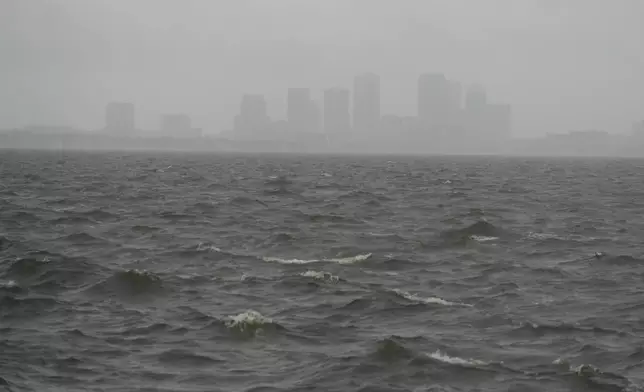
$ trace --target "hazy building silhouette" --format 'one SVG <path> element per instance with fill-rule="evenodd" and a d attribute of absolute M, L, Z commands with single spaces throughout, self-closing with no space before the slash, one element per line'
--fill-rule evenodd
<path fill-rule="evenodd" d="M 463 126 L 463 91 L 462 84 L 457 81 L 448 81 L 449 95 L 449 127 L 453 128 L 457 128 Z"/>
<path fill-rule="evenodd" d="M 120 135 L 132 135 L 135 130 L 135 108 L 133 103 L 121 102 L 111 102 L 106 105 L 105 121 L 106 125 L 105 128 L 107 132 Z"/>
<path fill-rule="evenodd" d="M 192 128 L 191 120 L 190 117 L 184 114 L 167 114 L 162 116 L 161 121 L 161 131 L 166 134 L 178 134 L 185 133 L 189 132 Z"/>
<path fill-rule="evenodd" d="M 466 95 L 465 104 L 465 111 L 472 113 L 483 113 L 487 104 L 487 94 L 485 88 L 480 85 L 476 84 L 469 87 Z"/>
<path fill-rule="evenodd" d="M 161 121 L 161 134 L 166 137 L 185 138 L 201 137 L 201 129 L 193 128 L 191 118 L 185 114 L 167 114 L 162 116 Z"/>
<path fill-rule="evenodd" d="M 356 76 L 354 80 L 353 103 L 353 122 L 354 130 L 358 132 L 364 132 L 376 130 L 380 122 L 381 112 L 380 81 L 380 77 L 372 73 L 366 73 L 361 75 Z"/>
<path fill-rule="evenodd" d="M 326 133 L 345 133 L 349 132 L 351 127 L 349 90 L 345 89 L 335 88 L 333 89 L 329 89 L 324 92 L 324 103 L 323 114 L 324 129 Z"/>
<path fill-rule="evenodd" d="M 486 136 L 495 141 L 501 141 L 509 139 L 511 136 L 512 115 L 511 106 L 506 104 L 486 104 L 486 113 L 484 123 Z"/>
<path fill-rule="evenodd" d="M 418 98 L 417 102 L 418 116 L 421 121 L 432 130 L 443 130 L 449 125 L 450 119 L 451 90 L 452 86 L 443 74 L 432 73 L 430 74 L 423 74 L 419 76 L 418 83 Z"/>
<path fill-rule="evenodd" d="M 476 84 L 468 87 L 465 99 L 465 107 L 464 111 L 465 123 L 465 128 L 468 135 L 473 139 L 484 140 L 488 129 L 489 115 L 487 109 L 487 93 L 483 86 Z"/>
<path fill-rule="evenodd" d="M 300 132 L 314 132 L 317 128 L 317 124 L 319 121 L 319 115 L 318 110 L 311 97 L 309 88 L 289 88 L 287 94 L 287 120 L 291 131 Z"/>
<path fill-rule="evenodd" d="M 240 109 L 240 114 L 235 117 L 234 130 L 236 136 L 240 138 L 254 138 L 261 135 L 262 131 L 266 130 L 270 122 L 267 112 L 267 105 L 263 95 L 250 94 L 246 94 L 241 98 Z"/>

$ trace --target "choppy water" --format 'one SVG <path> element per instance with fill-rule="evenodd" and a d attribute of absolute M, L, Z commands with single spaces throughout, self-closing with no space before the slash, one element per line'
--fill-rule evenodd
<path fill-rule="evenodd" d="M 0 390 L 17 391 L 533 391 L 641 391 L 644 384 L 644 247 L 644 161 L 435 158 L 259 157 L 0 152 Z"/>

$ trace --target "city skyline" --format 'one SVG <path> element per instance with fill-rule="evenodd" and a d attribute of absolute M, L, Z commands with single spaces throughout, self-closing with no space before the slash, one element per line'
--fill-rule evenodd
<path fill-rule="evenodd" d="M 0 1 L 0 32 L 4 60 L 0 65 L 4 88 L 0 92 L 0 128 L 13 128 L 39 124 L 67 125 L 91 130 L 102 126 L 106 101 L 121 100 L 135 103 L 140 127 L 157 128 L 160 113 L 185 112 L 208 134 L 232 126 L 232 114 L 237 112 L 240 95 L 246 92 L 263 92 L 272 118 L 282 118 L 286 112 L 283 87 L 308 86 L 317 91 L 335 85 L 351 87 L 353 75 L 368 69 L 381 76 L 382 114 L 414 115 L 415 85 L 419 73 L 441 70 L 465 84 L 483 83 L 490 94 L 512 103 L 517 136 L 528 137 L 579 129 L 600 128 L 612 133 L 627 133 L 633 120 L 643 118 L 644 86 L 644 60 L 640 46 L 644 32 L 637 16 L 643 12 L 644 2 L 620 0 L 614 2 L 574 1 L 553 4 L 536 0 L 515 1 L 493 0 L 489 2 L 344 0 L 267 2 L 252 0 L 232 2 L 190 1 L 190 6 L 170 0 L 97 0 L 90 2 L 71 0 Z"/>

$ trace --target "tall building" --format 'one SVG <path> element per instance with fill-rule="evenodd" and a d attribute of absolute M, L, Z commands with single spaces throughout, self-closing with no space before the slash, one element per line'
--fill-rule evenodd
<path fill-rule="evenodd" d="M 355 77 L 354 81 L 353 104 L 353 120 L 354 130 L 358 132 L 368 132 L 376 129 L 380 123 L 381 113 L 380 78 L 377 74 L 367 73 Z"/>
<path fill-rule="evenodd" d="M 447 80 L 443 74 L 435 73 L 429 74 L 421 74 L 418 80 L 418 116 L 423 123 L 434 130 L 442 130 L 449 126 L 451 114 L 451 106 L 453 90 L 452 84 Z"/>
<path fill-rule="evenodd" d="M 164 114 L 161 119 L 161 135 L 167 137 L 188 138 L 201 137 L 202 133 L 201 129 L 193 128 L 191 118 L 185 114 Z"/>
<path fill-rule="evenodd" d="M 466 111 L 473 113 L 479 113 L 484 112 L 487 104 L 487 94 L 483 86 L 477 84 L 469 87 L 466 95 L 465 106 Z"/>
<path fill-rule="evenodd" d="M 349 90 L 336 88 L 327 90 L 324 93 L 324 104 L 323 113 L 324 129 L 327 134 L 334 133 L 348 133 L 351 127 Z"/>
<path fill-rule="evenodd" d="M 511 131 L 512 115 L 511 106 L 507 104 L 486 104 L 486 114 L 484 124 L 486 136 L 493 140 L 501 141 L 511 138 Z"/>
<path fill-rule="evenodd" d="M 184 114 L 167 114 L 162 116 L 161 125 L 161 129 L 163 133 L 167 135 L 176 134 L 180 135 L 189 132 L 192 128 L 192 126 L 190 117 Z"/>
<path fill-rule="evenodd" d="M 465 118 L 465 127 L 469 136 L 478 140 L 484 140 L 488 135 L 490 127 L 490 117 L 488 109 L 487 94 L 483 86 L 476 84 L 468 87 L 465 99 L 465 108 L 464 112 Z"/>
<path fill-rule="evenodd" d="M 243 138 L 251 138 L 257 136 L 268 127 L 270 121 L 267 112 L 267 105 L 263 95 L 245 94 L 242 98 L 240 105 L 240 114 L 235 117 L 235 122 L 234 127 L 236 135 Z"/>
<path fill-rule="evenodd" d="M 463 91 L 461 83 L 457 81 L 449 81 L 449 124 L 450 127 L 458 127 L 462 126 L 463 120 Z"/>
<path fill-rule="evenodd" d="M 107 132 L 120 135 L 132 135 L 135 130 L 135 109 L 133 103 L 121 102 L 111 102 L 107 104 L 105 118 L 106 126 L 105 128 Z"/>
<path fill-rule="evenodd" d="M 309 88 L 289 88 L 287 92 L 287 120 L 291 131 L 298 132 L 311 132 L 317 129 L 317 108 L 311 97 Z"/>

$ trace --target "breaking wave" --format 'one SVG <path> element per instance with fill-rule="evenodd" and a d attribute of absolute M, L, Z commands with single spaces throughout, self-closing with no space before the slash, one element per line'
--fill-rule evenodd
<path fill-rule="evenodd" d="M 355 256 L 342 258 L 334 258 L 312 259 L 286 259 L 275 257 L 263 257 L 263 260 L 267 262 L 274 262 L 282 264 L 308 264 L 326 262 L 341 264 L 351 264 L 364 261 L 370 258 L 372 256 L 371 252 L 366 254 L 360 254 Z"/>
<path fill-rule="evenodd" d="M 254 310 L 247 310 L 247 311 L 228 317 L 224 323 L 229 330 L 243 337 L 254 337 L 264 334 L 262 333 L 281 329 L 281 327 L 270 318 L 262 315 L 262 314 Z"/>
<path fill-rule="evenodd" d="M 433 359 L 447 364 L 456 365 L 467 367 L 473 367 L 486 366 L 490 364 L 487 362 L 475 359 L 466 359 L 458 357 L 453 357 L 448 355 L 438 350 L 433 353 L 427 355 Z"/>
<path fill-rule="evenodd" d="M 153 273 L 144 270 L 132 269 L 115 272 L 108 278 L 89 288 L 91 292 L 102 292 L 112 293 L 120 295 L 136 296 L 141 295 L 158 293 L 162 291 L 164 287 L 161 278 Z"/>
<path fill-rule="evenodd" d="M 453 302 L 445 300 L 441 298 L 435 297 L 422 297 L 415 294 L 411 294 L 407 292 L 397 289 L 392 291 L 397 295 L 410 301 L 418 303 L 427 304 L 437 304 L 447 306 L 459 306 L 472 307 L 472 305 L 457 302 Z"/>
<path fill-rule="evenodd" d="M 300 275 L 304 277 L 311 278 L 322 281 L 333 282 L 331 283 L 336 283 L 341 279 L 337 276 L 327 272 L 321 271 L 308 270 L 308 271 L 301 273 Z"/>

